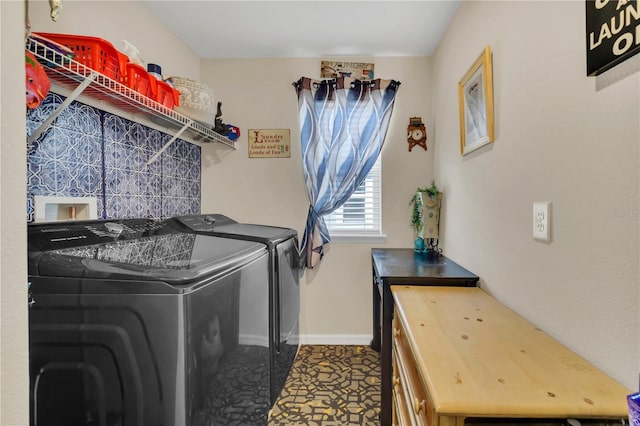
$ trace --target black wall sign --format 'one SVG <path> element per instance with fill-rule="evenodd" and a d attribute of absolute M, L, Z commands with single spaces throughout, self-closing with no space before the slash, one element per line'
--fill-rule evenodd
<path fill-rule="evenodd" d="M 587 59 L 587 75 L 592 76 L 597 75 L 609 69 L 640 52 L 640 0 L 586 0 L 586 37 Z"/>

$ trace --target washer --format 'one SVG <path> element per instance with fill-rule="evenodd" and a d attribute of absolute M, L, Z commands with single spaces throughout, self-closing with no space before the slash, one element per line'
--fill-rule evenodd
<path fill-rule="evenodd" d="M 173 221 L 132 219 L 116 221 L 94 221 L 36 224 L 29 226 L 29 274 L 31 305 L 29 315 L 31 425 L 179 426 L 265 424 L 271 404 L 269 310 L 269 253 L 264 244 L 195 233 Z"/>
<path fill-rule="evenodd" d="M 300 295 L 299 278 L 301 271 L 297 233 L 294 229 L 280 227 L 241 223 L 221 214 L 200 215 L 176 217 L 175 220 L 183 225 L 189 230 L 196 233 L 241 240 L 258 242 L 265 245 L 269 253 L 269 264 L 270 300 L 269 298 L 270 322 L 271 404 L 275 402 L 284 385 L 299 346 L 299 329 Z"/>

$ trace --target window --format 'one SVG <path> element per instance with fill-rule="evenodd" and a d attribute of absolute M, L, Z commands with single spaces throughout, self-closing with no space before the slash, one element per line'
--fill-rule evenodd
<path fill-rule="evenodd" d="M 356 190 L 345 204 L 330 214 L 324 217 L 332 240 L 343 240 L 352 241 L 364 240 L 369 241 L 371 237 L 378 242 L 381 236 L 381 156 L 378 159 L 370 171 L 365 180 Z"/>

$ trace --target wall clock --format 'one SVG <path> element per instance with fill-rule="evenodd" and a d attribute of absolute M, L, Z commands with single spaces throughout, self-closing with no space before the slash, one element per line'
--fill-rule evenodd
<path fill-rule="evenodd" d="M 413 147 L 417 145 L 422 147 L 427 151 L 426 139 L 427 141 L 427 134 L 425 126 L 422 122 L 420 117 L 411 117 L 409 121 L 408 132 L 407 140 L 409 145 L 407 150 L 411 151 Z"/>

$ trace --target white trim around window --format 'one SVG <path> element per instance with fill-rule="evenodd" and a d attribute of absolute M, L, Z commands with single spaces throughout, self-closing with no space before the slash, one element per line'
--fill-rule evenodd
<path fill-rule="evenodd" d="M 381 163 L 380 155 L 364 181 L 344 205 L 325 217 L 324 217 L 332 242 L 363 243 L 380 243 L 386 241 L 386 235 L 382 234 L 382 225 Z"/>

